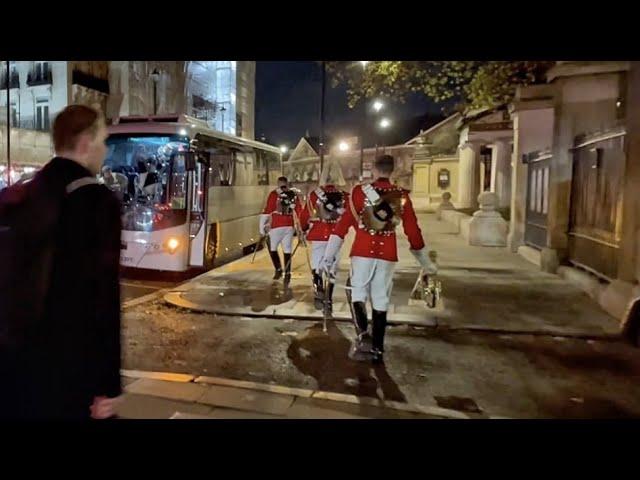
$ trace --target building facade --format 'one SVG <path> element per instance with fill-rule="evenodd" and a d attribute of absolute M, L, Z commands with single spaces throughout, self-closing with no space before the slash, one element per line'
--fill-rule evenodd
<path fill-rule="evenodd" d="M 66 106 L 73 103 L 89 104 L 105 111 L 109 92 L 108 74 L 109 62 L 16 61 L 9 63 L 9 70 L 4 60 L 0 68 L 0 148 L 0 163 L 7 164 L 7 85 L 9 89 L 9 113 L 11 128 L 11 138 L 12 180 L 19 178 L 22 174 L 42 165 L 50 159 L 53 153 L 49 132 L 54 116 Z"/>
<path fill-rule="evenodd" d="M 120 61 L 111 63 L 109 79 L 112 92 L 109 100 L 108 117 L 136 115 L 170 115 L 184 113 L 203 120 L 216 130 L 254 140 L 255 94 L 255 62 L 214 61 L 157 62 L 141 61 Z"/>

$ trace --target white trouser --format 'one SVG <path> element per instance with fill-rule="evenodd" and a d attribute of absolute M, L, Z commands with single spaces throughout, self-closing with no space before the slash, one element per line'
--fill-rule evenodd
<path fill-rule="evenodd" d="M 379 311 L 387 311 L 389 303 L 393 282 L 393 275 L 396 262 L 391 262 L 386 260 L 354 256 L 351 259 L 351 289 L 352 302 L 366 302 L 369 297 L 371 300 L 372 308 Z"/>
<path fill-rule="evenodd" d="M 292 244 L 293 240 L 294 228 L 290 226 L 283 227 L 279 227 L 270 229 L 268 233 L 270 242 L 270 250 L 275 252 L 280 244 L 282 243 L 283 252 L 287 254 L 292 253 Z"/>
<path fill-rule="evenodd" d="M 312 248 L 311 255 L 311 266 L 313 271 L 317 271 L 322 264 L 322 259 L 324 258 L 326 247 L 329 241 L 312 241 L 311 244 Z M 339 251 L 335 256 L 335 258 L 330 270 L 333 275 L 336 275 L 337 268 L 339 261 L 340 255 Z"/>

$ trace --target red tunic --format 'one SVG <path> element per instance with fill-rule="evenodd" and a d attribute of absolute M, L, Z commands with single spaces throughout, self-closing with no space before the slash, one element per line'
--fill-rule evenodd
<path fill-rule="evenodd" d="M 302 229 L 306 231 L 311 224 L 311 228 L 306 237 L 309 241 L 328 241 L 329 237 L 338 221 L 331 222 L 317 218 L 311 218 L 318 201 L 318 196 L 314 190 L 309 196 L 308 202 L 307 202 L 302 210 L 300 217 Z M 334 192 L 339 191 L 334 185 L 325 185 L 321 188 L 326 192 Z M 345 202 L 348 200 L 348 194 L 344 192 L 345 198 Z M 346 202 L 345 207 L 347 206 Z"/>
<path fill-rule="evenodd" d="M 359 225 L 359 218 L 354 218 L 351 208 L 347 206 L 345 213 L 334 228 L 333 233 L 343 239 L 352 225 L 356 230 L 356 235 L 350 255 L 352 257 L 356 256 L 361 257 L 381 259 L 397 263 L 397 244 L 395 231 L 388 234 L 370 233 Z M 405 201 L 402 214 L 402 222 L 404 231 L 408 238 L 411 250 L 420 250 L 425 246 L 421 231 L 417 221 L 416 215 L 407 191 L 405 189 L 404 194 Z M 356 185 L 351 192 L 356 213 L 360 214 L 364 210 L 365 196 L 361 185 Z M 386 178 L 380 178 L 371 184 L 375 189 L 399 189 Z"/>
<path fill-rule="evenodd" d="M 265 206 L 262 213 L 271 215 L 270 229 L 281 227 L 294 226 L 294 219 L 292 214 L 282 214 L 277 211 L 278 196 L 277 189 L 269 193 Z M 302 206 L 299 199 L 296 195 L 294 210 L 299 217 Z"/>

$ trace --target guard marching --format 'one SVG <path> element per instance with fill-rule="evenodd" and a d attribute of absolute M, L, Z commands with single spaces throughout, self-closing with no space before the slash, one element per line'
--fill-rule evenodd
<path fill-rule="evenodd" d="M 260 216 L 259 232 L 261 236 L 268 235 L 270 255 L 275 269 L 274 280 L 282 278 L 283 268 L 278 251 L 278 247 L 281 243 L 284 256 L 284 282 L 287 286 L 291 279 L 291 258 L 293 238 L 296 223 L 302 206 L 296 192 L 289 188 L 287 177 L 278 177 L 278 188 L 274 190 L 268 195 L 264 210 Z"/>
<path fill-rule="evenodd" d="M 340 190 L 334 184 L 325 184 L 320 186 L 309 195 L 300 217 L 302 230 L 308 231 L 305 238 L 311 242 L 311 265 L 312 281 L 314 289 L 314 303 L 316 309 L 326 308 L 328 316 L 332 314 L 332 302 L 334 286 L 334 282 L 328 282 L 325 289 L 322 274 L 321 264 L 329 238 L 335 226 L 345 211 L 348 194 Z M 330 277 L 335 277 L 339 256 L 335 255 L 329 270 Z"/>
<path fill-rule="evenodd" d="M 357 231 L 350 255 L 351 259 L 350 286 L 351 297 L 349 301 L 357 335 L 355 345 L 350 354 L 351 358 L 361 361 L 383 362 L 384 342 L 388 308 L 393 282 L 393 271 L 398 260 L 395 228 L 401 224 L 410 244 L 410 250 L 422 268 L 422 275 L 434 275 L 438 268 L 429 257 L 408 191 L 392 183 L 389 178 L 394 169 L 394 158 L 389 155 L 382 155 L 375 160 L 374 173 L 377 179 L 373 183 L 356 185 L 352 190 L 345 212 L 335 226 L 326 247 L 322 268 L 327 271 L 332 268 L 349 228 L 353 227 Z M 372 329 L 369 335 L 366 302 L 369 298 L 372 306 Z"/>

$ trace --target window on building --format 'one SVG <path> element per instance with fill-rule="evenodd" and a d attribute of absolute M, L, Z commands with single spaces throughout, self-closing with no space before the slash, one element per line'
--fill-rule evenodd
<path fill-rule="evenodd" d="M 44 61 L 37 61 L 39 62 L 35 62 L 35 75 L 37 79 L 45 79 L 49 71 L 49 63 Z"/>
<path fill-rule="evenodd" d="M 218 68 L 216 71 L 216 100 L 219 102 L 229 102 L 231 97 L 232 89 L 232 72 L 231 68 Z"/>
<path fill-rule="evenodd" d="M 18 122 L 17 107 L 15 102 L 11 103 L 10 107 L 11 111 L 11 123 L 14 127 L 18 127 Z"/>
<path fill-rule="evenodd" d="M 35 120 L 35 125 L 37 130 L 48 131 L 50 126 L 49 111 L 49 105 L 48 101 L 38 101 L 36 105 Z"/>

